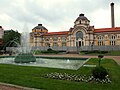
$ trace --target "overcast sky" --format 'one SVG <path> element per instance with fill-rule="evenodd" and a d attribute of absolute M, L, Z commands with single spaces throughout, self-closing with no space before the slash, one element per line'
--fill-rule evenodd
<path fill-rule="evenodd" d="M 107 28 L 111 27 L 111 12 L 110 3 L 113 2 L 115 3 L 115 7 L 114 5 L 115 11 L 115 25 L 116 27 L 120 27 L 120 1 L 118 0 L 0 0 L 0 24 L 5 30 L 10 29 L 18 30 L 20 32 L 26 31 L 24 30 L 24 26 L 25 24 L 28 28 L 27 32 L 28 31 L 31 32 L 33 27 L 37 26 L 37 24 L 42 24 L 47 28 L 49 32 L 66 31 L 68 31 L 70 27 L 72 27 L 74 26 L 74 22 L 79 15 L 80 13 L 84 13 L 86 17 L 90 20 L 90 25 L 92 26 L 93 24 L 95 28 Z"/>

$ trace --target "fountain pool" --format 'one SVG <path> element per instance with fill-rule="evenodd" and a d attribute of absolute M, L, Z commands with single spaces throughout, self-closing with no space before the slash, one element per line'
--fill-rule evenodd
<path fill-rule="evenodd" d="M 47 57 L 36 57 L 36 62 L 24 63 L 15 63 L 14 61 L 14 57 L 0 57 L 0 64 L 12 64 L 16 65 L 29 66 L 45 67 L 54 68 L 69 69 L 76 70 L 80 68 L 84 63 L 88 61 L 88 59 L 86 58 L 60 58 L 56 57 L 58 58 L 53 57 L 55 58 Z"/>

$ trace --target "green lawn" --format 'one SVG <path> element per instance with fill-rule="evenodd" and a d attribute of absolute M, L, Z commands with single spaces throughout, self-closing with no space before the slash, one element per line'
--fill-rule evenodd
<path fill-rule="evenodd" d="M 114 60 L 110 59 L 104 59 L 101 61 L 101 65 L 107 69 L 109 73 L 112 80 L 112 82 L 107 84 L 103 84 L 99 83 L 98 84 L 94 83 L 76 82 L 72 81 L 60 80 L 47 78 L 41 77 L 41 75 L 49 73 L 59 72 L 60 73 L 76 74 L 87 75 L 91 75 L 91 72 L 92 68 L 84 67 L 82 67 L 78 70 L 67 70 L 63 69 L 47 68 L 24 66 L 8 65 L 4 64 L 0 64 L 0 82 L 9 83 L 18 85 L 27 87 L 38 88 L 45 90 L 120 90 L 120 66 L 118 66 Z M 89 64 L 93 64 L 98 65 L 98 59 L 91 59 L 86 63 Z"/>

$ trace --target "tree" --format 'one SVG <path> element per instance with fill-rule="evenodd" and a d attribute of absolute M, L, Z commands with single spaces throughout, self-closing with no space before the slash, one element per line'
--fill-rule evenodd
<path fill-rule="evenodd" d="M 20 39 L 21 35 L 18 31 L 10 30 L 6 30 L 5 32 L 4 30 L 3 43 L 2 50 L 5 50 L 7 46 L 8 47 L 16 47 L 18 43 L 19 45 L 20 43 Z"/>

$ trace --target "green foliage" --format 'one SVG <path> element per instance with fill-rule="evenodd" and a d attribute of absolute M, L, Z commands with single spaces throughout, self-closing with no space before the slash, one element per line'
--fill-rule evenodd
<path fill-rule="evenodd" d="M 120 51 L 109 51 L 108 55 L 116 55 L 114 56 L 118 55 L 119 56 L 120 55 Z"/>
<path fill-rule="evenodd" d="M 53 50 L 50 48 L 48 49 L 46 50 L 48 51 L 41 51 L 41 53 L 46 54 L 56 54 L 60 52 L 58 51 Z"/>
<path fill-rule="evenodd" d="M 60 80 L 48 78 L 41 77 L 41 75 L 49 73 L 56 73 L 54 72 L 63 73 L 72 74 L 91 75 L 91 72 L 92 68 L 90 67 L 81 67 L 80 69 L 76 70 L 61 69 L 53 68 L 34 67 L 32 66 L 21 66 L 5 64 L 0 64 L 0 82 L 9 83 L 22 86 L 34 88 L 37 88 L 41 90 L 120 90 L 120 66 L 116 64 L 116 62 L 114 60 L 110 59 L 104 59 L 103 63 L 102 61 L 102 66 L 106 67 L 112 80 L 112 82 L 111 83 L 103 84 L 97 83 L 99 84 L 95 84 L 91 82 L 90 83 L 82 82 L 76 82 L 72 81 Z M 97 65 L 98 63 L 98 59 L 96 58 L 92 58 L 86 63 L 88 64 Z"/>
<path fill-rule="evenodd" d="M 104 56 L 100 54 L 99 56 L 98 54 L 98 58 L 103 58 Z"/>
<path fill-rule="evenodd" d="M 41 50 L 36 50 L 32 51 L 32 53 L 37 54 L 41 54 Z"/>
<path fill-rule="evenodd" d="M 48 48 L 47 51 L 36 50 L 32 51 L 34 54 L 56 54 L 61 53 L 65 53 L 67 51 L 57 51 L 53 50 L 50 48 Z"/>
<path fill-rule="evenodd" d="M 10 30 L 8 31 L 6 31 L 4 32 L 3 41 L 4 42 L 2 48 L 3 49 L 7 48 L 5 47 L 10 47 L 17 46 L 17 44 L 20 44 L 20 39 L 21 35 L 18 31 Z"/>
<path fill-rule="evenodd" d="M 100 79 L 105 79 L 106 75 L 108 75 L 108 73 L 106 69 L 101 66 L 97 67 L 95 67 L 92 71 L 93 77 L 97 79 L 97 78 Z"/>
<path fill-rule="evenodd" d="M 48 48 L 47 51 L 54 51 L 50 48 Z"/>
<path fill-rule="evenodd" d="M 104 51 L 95 50 L 91 51 L 82 51 L 79 53 L 86 54 L 107 54 L 108 52 L 109 51 Z"/>

